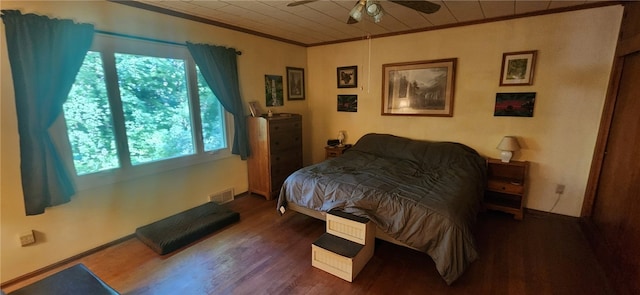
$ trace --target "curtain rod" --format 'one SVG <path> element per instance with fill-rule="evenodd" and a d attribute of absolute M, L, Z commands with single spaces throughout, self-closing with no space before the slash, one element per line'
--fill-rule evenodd
<path fill-rule="evenodd" d="M 157 39 L 146 37 L 132 35 L 112 32 L 100 30 L 95 30 L 96 33 L 127 38 L 154 42 L 172 45 L 185 46 L 187 45 L 184 43 L 180 43 L 176 42 Z M 242 55 L 241 51 L 235 50 L 237 51 L 235 51 L 237 55 Z"/>

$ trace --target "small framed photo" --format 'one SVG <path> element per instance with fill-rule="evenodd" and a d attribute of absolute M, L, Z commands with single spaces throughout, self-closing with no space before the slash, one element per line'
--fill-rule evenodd
<path fill-rule="evenodd" d="M 350 66 L 346 67 L 337 67 L 337 88 L 357 88 L 358 84 L 357 79 L 357 66 Z"/>
<path fill-rule="evenodd" d="M 300 68 L 290 67 L 286 67 L 287 79 L 288 96 L 288 100 L 304 100 L 305 98 L 304 70 L 304 69 Z"/>
<path fill-rule="evenodd" d="M 534 92 L 525 92 L 523 93 L 497 93 L 494 112 L 494 116 L 501 116 L 524 117 L 533 117 L 533 113 L 535 101 L 536 93 Z"/>
<path fill-rule="evenodd" d="M 429 116 L 453 117 L 453 104 L 455 84 L 455 74 L 457 58 L 446 59 L 388 64 L 383 65 L 382 115 Z"/>
<path fill-rule="evenodd" d="M 249 106 L 250 112 L 252 117 L 257 117 L 261 116 L 261 112 L 257 101 L 251 101 L 250 103 L 249 101 Z"/>
<path fill-rule="evenodd" d="M 266 105 L 267 107 L 272 106 L 284 106 L 283 93 L 283 77 L 276 75 L 265 75 L 265 91 Z"/>
<path fill-rule="evenodd" d="M 518 52 L 503 53 L 503 56 L 500 81 L 500 86 L 510 86 L 533 85 L 533 80 L 534 70 L 537 53 L 537 51 L 522 51 Z"/>
<path fill-rule="evenodd" d="M 357 112 L 357 95 L 338 95 L 337 100 L 337 111 L 340 112 Z"/>

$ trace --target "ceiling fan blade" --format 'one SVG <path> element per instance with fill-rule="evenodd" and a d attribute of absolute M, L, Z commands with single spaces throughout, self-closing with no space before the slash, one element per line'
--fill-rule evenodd
<path fill-rule="evenodd" d="M 393 0 L 389 0 L 389 1 L 406 7 L 423 13 L 429 14 L 437 12 L 440 8 L 440 5 L 427 1 L 407 1 Z"/>
<path fill-rule="evenodd" d="M 309 3 L 319 1 L 317 0 L 300 0 L 302 1 L 298 1 L 292 2 L 287 4 L 288 7 L 292 7 L 300 5 L 308 4 Z"/>

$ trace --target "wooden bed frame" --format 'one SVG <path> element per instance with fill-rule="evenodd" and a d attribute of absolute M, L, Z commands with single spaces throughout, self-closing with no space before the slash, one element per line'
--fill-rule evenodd
<path fill-rule="evenodd" d="M 299 206 L 299 205 L 289 202 L 287 205 L 287 209 L 315 218 L 326 221 L 326 212 L 322 212 Z M 376 227 L 376 238 L 398 245 L 422 252 L 422 251 L 408 245 L 393 238 L 388 235 L 383 231 Z"/>

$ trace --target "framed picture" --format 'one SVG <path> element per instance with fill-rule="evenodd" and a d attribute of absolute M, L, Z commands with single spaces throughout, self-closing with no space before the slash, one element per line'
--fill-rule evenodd
<path fill-rule="evenodd" d="M 447 59 L 388 64 L 383 64 L 382 115 L 441 116 L 453 117 L 453 103 L 455 83 L 456 58 Z"/>
<path fill-rule="evenodd" d="M 261 112 L 257 101 L 251 101 L 250 103 L 249 101 L 249 106 L 250 112 L 252 117 L 257 117 L 261 116 Z"/>
<path fill-rule="evenodd" d="M 286 67 L 287 79 L 288 96 L 288 100 L 304 100 L 305 98 L 304 72 L 304 69 L 291 67 Z"/>
<path fill-rule="evenodd" d="M 357 112 L 357 95 L 338 95 L 337 102 L 337 111 L 340 112 Z"/>
<path fill-rule="evenodd" d="M 282 76 L 272 75 L 265 75 L 265 87 L 266 105 L 267 107 L 272 106 L 281 106 L 284 104 L 283 97 L 283 81 Z"/>
<path fill-rule="evenodd" d="M 533 117 L 533 113 L 535 101 L 536 93 L 534 92 L 526 92 L 524 93 L 497 93 L 494 112 L 494 116 L 504 116 L 527 117 Z"/>
<path fill-rule="evenodd" d="M 504 53 L 503 56 L 500 81 L 500 86 L 508 86 L 531 85 L 533 84 L 533 77 L 537 51 L 522 51 L 520 52 L 516 52 Z"/>
<path fill-rule="evenodd" d="M 351 66 L 347 67 L 337 67 L 337 88 L 357 88 L 358 83 L 357 82 L 357 66 Z"/>

